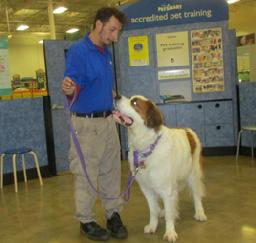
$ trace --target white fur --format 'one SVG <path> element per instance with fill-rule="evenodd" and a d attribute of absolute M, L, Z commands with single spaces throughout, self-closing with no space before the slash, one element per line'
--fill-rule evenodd
<path fill-rule="evenodd" d="M 148 157 L 143 159 L 145 168 L 141 168 L 136 175 L 136 179 L 148 202 L 150 213 L 150 219 L 148 225 L 145 226 L 144 233 L 155 233 L 158 225 L 158 217 L 164 215 L 166 224 L 166 230 L 163 239 L 173 242 L 178 238 L 177 234 L 175 230 L 175 220 L 178 216 L 178 188 L 179 184 L 187 184 L 193 197 L 195 212 L 194 218 L 199 221 L 203 221 L 207 220 L 201 200 L 204 193 L 204 186 L 202 182 L 202 173 L 199 161 L 201 153 L 201 144 L 196 134 L 191 129 L 187 129 L 192 135 L 196 142 L 196 148 L 194 154 L 192 155 L 189 141 L 185 129 L 170 129 L 162 125 L 158 131 L 145 126 L 145 122 L 141 116 L 132 106 L 130 101 L 135 97 L 139 98 L 143 100 L 148 100 L 144 97 L 140 96 L 134 96 L 129 99 L 123 97 L 116 102 L 118 110 L 122 113 L 129 116 L 133 119 L 133 124 L 128 129 L 128 137 L 129 149 L 128 158 L 131 170 L 134 171 L 133 150 L 143 151 L 148 149 L 150 145 L 154 143 L 159 133 L 161 136 L 154 150 Z M 158 204 L 159 199 L 163 202 L 164 210 Z"/>

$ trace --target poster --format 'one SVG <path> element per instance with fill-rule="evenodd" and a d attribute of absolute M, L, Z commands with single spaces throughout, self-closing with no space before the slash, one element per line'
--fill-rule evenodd
<path fill-rule="evenodd" d="M 175 66 L 188 66 L 189 64 L 189 59 L 188 38 L 188 33 L 187 31 L 185 32 L 174 32 L 168 33 L 156 34 L 157 59 L 158 67 Z"/>
<path fill-rule="evenodd" d="M 223 56 L 222 37 L 222 33 L 221 28 L 212 28 L 214 29 L 195 30 L 191 31 L 192 61 L 192 69 L 193 91 L 195 93 L 220 92 L 224 91 L 224 77 Z"/>
<path fill-rule="evenodd" d="M 8 64 L 9 66 L 8 55 L 8 40 L 7 38 L 4 38 L 0 39 L 0 96 L 3 96 L 10 95 L 12 91 L 11 83 L 9 77 L 9 69 Z"/>
<path fill-rule="evenodd" d="M 128 42 L 129 60 L 129 66 L 144 66 L 149 65 L 149 53 L 148 36 L 130 36 L 132 37 L 128 37 Z"/>

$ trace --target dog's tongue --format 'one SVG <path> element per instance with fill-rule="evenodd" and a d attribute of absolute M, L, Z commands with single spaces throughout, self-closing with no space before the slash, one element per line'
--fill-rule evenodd
<path fill-rule="evenodd" d="M 114 120 L 118 123 L 126 126 L 130 126 L 133 122 L 133 120 L 129 117 L 123 114 L 118 111 L 114 111 L 112 112 Z"/>

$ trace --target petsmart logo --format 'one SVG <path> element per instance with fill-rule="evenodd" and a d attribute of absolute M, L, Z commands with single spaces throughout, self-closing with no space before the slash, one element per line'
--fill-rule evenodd
<path fill-rule="evenodd" d="M 157 7 L 157 11 L 160 12 L 164 12 L 174 10 L 178 10 L 182 9 L 182 5 L 181 4 L 177 4 L 171 5 L 173 4 L 169 4 L 165 5 L 162 5 Z"/>

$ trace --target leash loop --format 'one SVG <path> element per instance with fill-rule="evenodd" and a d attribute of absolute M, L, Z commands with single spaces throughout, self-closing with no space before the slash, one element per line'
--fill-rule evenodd
<path fill-rule="evenodd" d="M 71 109 L 73 104 L 77 98 L 77 93 L 75 88 L 75 92 L 73 96 L 71 101 L 70 102 L 66 96 L 65 103 L 65 107 L 69 112 L 68 121 L 68 125 L 77 153 L 78 157 L 79 157 L 82 168 L 86 178 L 90 186 L 95 193 L 102 198 L 108 200 L 113 200 L 118 199 L 122 197 L 126 202 L 129 200 L 130 196 L 130 190 L 133 183 L 135 179 L 137 172 L 133 175 L 134 174 L 130 173 L 129 174 L 126 187 L 123 192 L 122 192 L 117 196 L 110 196 L 105 193 L 98 191 L 93 184 L 91 180 L 87 171 L 87 167 L 86 166 L 87 162 L 81 148 L 81 146 L 77 137 L 76 132 L 71 120 Z"/>

